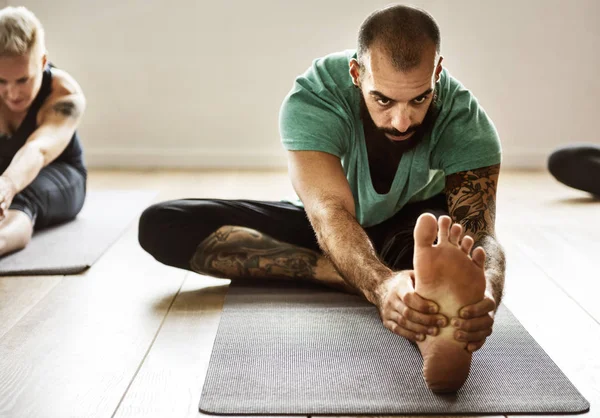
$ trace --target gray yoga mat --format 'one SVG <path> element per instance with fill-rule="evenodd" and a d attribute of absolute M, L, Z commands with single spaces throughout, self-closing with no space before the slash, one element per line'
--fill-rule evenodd
<path fill-rule="evenodd" d="M 229 289 L 200 401 L 200 412 L 214 414 L 257 414 L 328 415 L 455 414 L 580 413 L 589 410 L 589 404 L 511 313 L 504 307 L 499 308 L 493 333 L 482 349 L 474 354 L 471 373 L 463 388 L 453 395 L 436 395 L 428 389 L 422 377 L 422 360 L 418 349 L 406 340 L 393 334 L 383 327 L 375 308 L 358 297 L 314 287 L 270 285 L 249 288 L 236 284 Z"/>
<path fill-rule="evenodd" d="M 89 191 L 83 208 L 75 220 L 36 232 L 28 246 L 24 250 L 10 254 L 0 258 L 0 276 L 25 275 L 64 275 L 81 273 L 92 265 L 117 239 L 132 222 L 138 218 L 142 210 L 147 207 L 156 194 L 156 191 L 124 190 L 106 190 L 102 191 Z"/>

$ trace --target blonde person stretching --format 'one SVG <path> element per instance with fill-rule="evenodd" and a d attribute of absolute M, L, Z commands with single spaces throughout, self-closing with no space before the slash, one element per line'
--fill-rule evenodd
<path fill-rule="evenodd" d="M 85 107 L 85 98 L 77 82 L 64 71 L 54 68 L 48 62 L 43 28 L 35 15 L 24 7 L 7 7 L 0 10 L 0 228 L 0 255 L 22 249 L 28 244 L 34 230 L 72 220 L 81 209 L 85 198 L 87 174 L 83 159 L 82 149 L 76 131 Z"/>

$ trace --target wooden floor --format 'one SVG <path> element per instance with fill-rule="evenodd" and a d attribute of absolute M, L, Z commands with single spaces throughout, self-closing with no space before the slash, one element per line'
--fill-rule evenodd
<path fill-rule="evenodd" d="M 208 278 L 160 265 L 137 245 L 136 225 L 132 225 L 89 271 L 78 276 L 26 277 L 0 277 L 0 417 L 177 417 L 198 417 L 198 402 L 229 281 Z M 600 202 L 557 184 L 548 174 L 533 172 L 507 172 L 501 178 L 498 200 L 498 234 L 507 251 L 508 265 L 505 303 L 581 392 L 591 402 L 591 411 L 587 416 L 600 416 L 600 275 L 596 266 L 600 252 Z M 148 171 L 142 172 L 94 171 L 90 173 L 89 188 L 152 189 L 160 191 L 157 200 L 188 197 L 277 199 L 292 192 L 285 172 L 222 171 L 198 172 Z"/>

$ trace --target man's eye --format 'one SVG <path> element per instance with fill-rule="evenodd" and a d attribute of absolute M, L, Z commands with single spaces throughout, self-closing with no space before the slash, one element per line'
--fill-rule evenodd
<path fill-rule="evenodd" d="M 422 104 L 426 101 L 427 97 L 428 96 L 422 96 L 413 100 L 413 103 L 418 104 Z"/>
<path fill-rule="evenodd" d="M 378 100 L 377 98 L 377 103 L 383 106 L 386 106 L 390 104 L 390 100 L 386 98 L 379 98 Z"/>
<path fill-rule="evenodd" d="M 29 80 L 27 79 L 20 79 L 16 81 L 18 82 L 16 83 L 20 84 L 24 84 Z"/>

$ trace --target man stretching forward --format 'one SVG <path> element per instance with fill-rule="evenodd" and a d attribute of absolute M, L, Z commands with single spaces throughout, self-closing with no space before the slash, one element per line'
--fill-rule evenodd
<path fill-rule="evenodd" d="M 500 142 L 494 126 L 471 93 L 442 67 L 439 29 L 432 16 L 419 9 L 397 4 L 372 13 L 361 26 L 358 38 L 358 49 L 337 53 L 315 60 L 312 66 L 296 80 L 280 111 L 281 140 L 288 151 L 289 174 L 301 202 L 272 202 L 193 199 L 161 203 L 146 210 L 140 221 L 140 244 L 162 263 L 236 281 L 257 277 L 315 281 L 360 294 L 377 307 L 384 325 L 391 331 L 418 344 L 424 358 L 424 376 L 431 389 L 438 391 L 457 391 L 468 375 L 472 352 L 480 348 L 492 330 L 494 312 L 500 302 L 504 280 L 504 256 L 494 234 L 495 198 L 501 158 Z"/>

